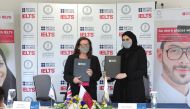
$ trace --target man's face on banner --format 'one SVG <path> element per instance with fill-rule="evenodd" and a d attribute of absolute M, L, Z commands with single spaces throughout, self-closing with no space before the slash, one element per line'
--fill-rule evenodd
<path fill-rule="evenodd" d="M 6 77 L 7 71 L 5 63 L 1 55 L 0 56 L 0 86 L 2 86 L 4 81 Z"/>
<path fill-rule="evenodd" d="M 167 76 L 174 82 L 178 84 L 188 84 L 186 83 L 190 82 L 190 43 L 188 42 L 166 42 L 162 51 L 162 60 L 163 68 L 164 72 L 162 73 L 166 73 Z"/>

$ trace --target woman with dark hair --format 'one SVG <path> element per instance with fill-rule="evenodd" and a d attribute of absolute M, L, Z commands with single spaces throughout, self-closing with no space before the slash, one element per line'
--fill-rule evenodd
<path fill-rule="evenodd" d="M 8 95 L 8 90 L 11 89 L 15 89 L 16 91 L 16 79 L 12 73 L 9 69 L 6 62 L 5 56 L 2 50 L 1 49 L 0 47 L 0 87 L 1 85 L 4 90 L 4 98 L 6 102 Z M 16 96 L 15 99 L 16 101 Z"/>
<path fill-rule="evenodd" d="M 121 73 L 118 73 L 114 79 L 116 80 L 114 87 L 112 102 L 125 103 L 141 103 L 145 102 L 145 90 L 143 80 L 143 76 L 146 76 L 147 78 L 147 60 L 145 51 L 142 47 L 137 45 L 137 40 L 135 35 L 130 31 L 127 31 L 122 34 L 122 44 L 123 48 L 116 54 L 119 56 L 121 56 Z"/>
<path fill-rule="evenodd" d="M 89 68 L 86 72 L 90 78 L 90 80 L 88 84 L 84 86 L 84 87 L 90 95 L 91 95 L 92 99 L 97 100 L 97 82 L 100 78 L 102 75 L 100 67 L 100 64 L 98 58 L 96 56 L 92 55 L 92 46 L 91 42 L 88 38 L 82 37 L 80 38 L 79 38 L 75 46 L 74 53 L 74 54 L 69 56 L 67 59 L 64 70 L 64 78 L 71 86 L 72 96 L 78 95 L 79 93 L 79 88 L 80 90 L 79 84 L 83 84 L 83 83 L 80 79 L 80 77 L 76 77 L 73 75 L 74 67 L 74 60 L 78 58 L 79 59 L 90 59 L 90 70 Z"/>

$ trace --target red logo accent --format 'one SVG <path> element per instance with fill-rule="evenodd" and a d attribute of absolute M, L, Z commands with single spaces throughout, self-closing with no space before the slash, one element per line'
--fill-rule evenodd
<path fill-rule="evenodd" d="M 1 29 L 0 32 L 0 43 L 14 43 L 14 30 L 5 29 Z"/>

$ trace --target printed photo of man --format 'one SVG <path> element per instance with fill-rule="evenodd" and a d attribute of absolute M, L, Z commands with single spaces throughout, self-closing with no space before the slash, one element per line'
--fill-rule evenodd
<path fill-rule="evenodd" d="M 154 77 L 156 78 L 154 87 L 155 89 L 158 93 L 158 102 L 163 103 L 186 103 L 190 106 L 190 59 L 190 43 L 188 40 L 177 38 L 176 37 L 169 41 L 166 41 L 168 40 L 160 42 L 160 46 L 161 47 L 157 48 L 157 55 L 156 53 L 158 63 L 161 65 L 161 69 L 157 68 L 156 67 L 157 71 L 155 73 L 156 76 Z M 183 36 L 188 35 L 186 34 L 182 34 Z"/>

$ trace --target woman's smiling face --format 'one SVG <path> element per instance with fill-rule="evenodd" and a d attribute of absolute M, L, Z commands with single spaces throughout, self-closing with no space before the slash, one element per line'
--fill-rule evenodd
<path fill-rule="evenodd" d="M 0 54 L 0 86 L 2 86 L 7 74 L 7 69 L 4 61 L 2 56 Z"/>

